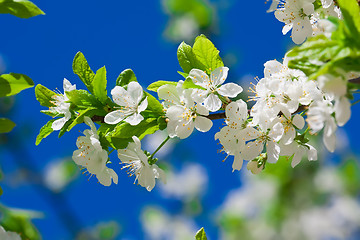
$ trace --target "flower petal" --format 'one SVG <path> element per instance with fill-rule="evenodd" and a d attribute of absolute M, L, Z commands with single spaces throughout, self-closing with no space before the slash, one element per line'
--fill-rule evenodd
<path fill-rule="evenodd" d="M 67 120 L 66 121 L 65 117 L 61 117 L 63 118 L 60 118 L 56 120 L 52 123 L 52 129 L 55 131 L 59 130 L 63 127 Z"/>
<path fill-rule="evenodd" d="M 223 85 L 216 91 L 220 94 L 220 95 L 229 97 L 233 98 L 237 96 L 237 95 L 243 91 L 242 87 L 234 83 L 228 83 Z"/>
<path fill-rule="evenodd" d="M 197 85 L 207 89 L 209 87 L 210 81 L 208 75 L 203 71 L 199 69 L 192 69 L 189 73 L 189 77 L 192 79 L 193 83 Z"/>
<path fill-rule="evenodd" d="M 141 86 L 138 82 L 133 81 L 128 84 L 127 91 L 130 96 L 135 104 L 138 104 L 141 100 L 143 96 L 143 90 Z"/>
<path fill-rule="evenodd" d="M 110 124 L 116 124 L 123 120 L 129 113 L 128 111 L 126 112 L 122 110 L 118 110 L 111 112 L 106 115 L 104 119 L 105 123 Z"/>
<path fill-rule="evenodd" d="M 236 170 L 241 170 L 243 163 L 243 159 L 240 153 L 234 155 L 234 160 L 232 165 L 233 173 Z"/>
<path fill-rule="evenodd" d="M 134 106 L 135 104 L 131 98 L 129 94 L 124 88 L 119 86 L 115 86 L 112 90 L 111 93 L 113 100 L 117 105 L 122 106 L 128 107 L 130 106 Z"/>
<path fill-rule="evenodd" d="M 226 79 L 228 75 L 229 68 L 225 67 L 219 67 L 217 68 L 211 72 L 210 79 L 214 86 L 218 86 L 222 84 Z"/>
<path fill-rule="evenodd" d="M 131 125 L 134 126 L 139 124 L 144 118 L 141 114 L 135 113 L 131 115 L 126 118 L 125 117 L 125 122 L 127 122 Z"/>
<path fill-rule="evenodd" d="M 202 132 L 206 132 L 210 130 L 213 124 L 213 122 L 209 119 L 205 117 L 199 116 L 198 115 L 195 119 L 195 127 L 198 131 Z"/>
<path fill-rule="evenodd" d="M 205 99 L 204 104 L 205 108 L 212 112 L 218 111 L 221 108 L 222 104 L 222 103 L 218 96 L 212 93 Z"/>

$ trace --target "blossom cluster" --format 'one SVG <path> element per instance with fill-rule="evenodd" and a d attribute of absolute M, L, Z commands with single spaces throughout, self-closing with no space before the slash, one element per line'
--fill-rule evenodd
<path fill-rule="evenodd" d="M 340 9 L 335 4 L 334 0 L 321 0 L 321 7 L 316 9 L 316 0 L 273 0 L 268 12 L 272 12 L 275 11 L 275 16 L 279 21 L 285 24 L 281 32 L 285 35 L 291 30 L 291 37 L 294 43 L 299 44 L 303 43 L 308 38 L 320 34 L 324 34 L 326 35 L 333 30 L 334 26 L 329 20 L 325 19 L 330 16 L 338 18 L 343 18 Z"/>

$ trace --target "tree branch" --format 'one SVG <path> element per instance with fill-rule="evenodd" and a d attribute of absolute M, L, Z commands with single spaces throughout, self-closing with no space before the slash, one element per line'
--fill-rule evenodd
<path fill-rule="evenodd" d="M 348 80 L 350 83 L 359 84 L 360 84 L 360 77 L 359 77 L 357 78 L 356 78 Z"/>

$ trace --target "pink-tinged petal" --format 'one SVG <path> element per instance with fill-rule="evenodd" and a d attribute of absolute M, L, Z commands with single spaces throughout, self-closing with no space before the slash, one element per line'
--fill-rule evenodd
<path fill-rule="evenodd" d="M 232 170 L 233 168 L 232 172 L 234 172 L 236 170 L 241 170 L 243 163 L 243 159 L 240 153 L 234 155 L 234 160 L 232 166 Z"/>
<path fill-rule="evenodd" d="M 195 127 L 198 131 L 202 132 L 206 132 L 210 130 L 213 124 L 213 122 L 209 119 L 205 117 L 199 116 L 198 115 L 195 119 Z"/>
<path fill-rule="evenodd" d="M 276 163 L 279 158 L 280 150 L 280 146 L 274 142 L 270 141 L 268 141 L 266 145 L 267 145 L 267 152 L 268 160 L 266 160 L 270 163 Z"/>
<path fill-rule="evenodd" d="M 134 126 L 139 124 L 144 118 L 141 114 L 135 113 L 131 115 L 126 118 L 125 117 L 125 122 L 127 122 L 131 125 Z"/>
<path fill-rule="evenodd" d="M 228 83 L 221 86 L 221 87 L 217 89 L 217 91 L 220 95 L 229 97 L 233 98 L 237 96 L 237 95 L 243 91 L 242 87 L 234 83 Z"/>
<path fill-rule="evenodd" d="M 202 87 L 207 89 L 209 87 L 210 81 L 209 77 L 208 76 L 204 71 L 197 69 L 192 69 L 189 73 L 189 77 L 191 78 L 194 83 L 195 84 Z"/>
<path fill-rule="evenodd" d="M 303 117 L 298 114 L 297 114 L 293 117 L 292 121 L 293 125 L 299 129 L 302 130 L 305 125 L 305 121 Z"/>
<path fill-rule="evenodd" d="M 210 76 L 210 80 L 211 80 L 214 86 L 218 86 L 222 84 L 226 79 L 228 75 L 229 68 L 225 67 L 219 67 L 212 71 L 212 72 Z"/>
<path fill-rule="evenodd" d="M 351 104 L 348 98 L 344 97 L 341 97 L 340 100 L 337 100 L 334 107 L 336 120 L 338 125 L 340 126 L 344 126 L 346 122 L 347 123 L 351 116 Z"/>
<path fill-rule="evenodd" d="M 59 130 L 63 127 L 67 120 L 66 121 L 65 117 L 61 117 L 63 118 L 60 118 L 56 120 L 52 123 L 52 129 L 55 131 Z"/>
<path fill-rule="evenodd" d="M 126 111 L 126 112 L 122 110 L 117 110 L 112 112 L 111 112 L 106 115 L 104 119 L 105 123 L 110 124 L 116 124 L 123 120 L 127 115 L 130 112 Z"/>
<path fill-rule="evenodd" d="M 138 113 L 142 112 L 143 111 L 147 108 L 148 104 L 147 96 L 140 104 L 138 107 Z"/>
<path fill-rule="evenodd" d="M 111 93 L 113 100 L 117 105 L 122 106 L 131 106 L 135 105 L 135 104 L 131 98 L 129 94 L 124 88 L 119 86 L 114 86 L 116 87 L 112 89 Z"/>
<path fill-rule="evenodd" d="M 141 100 L 143 96 L 143 90 L 141 86 L 138 82 L 133 81 L 128 84 L 127 91 L 130 96 L 135 104 L 138 104 Z"/>
<path fill-rule="evenodd" d="M 212 112 L 218 111 L 221 108 L 222 104 L 222 103 L 218 96 L 212 93 L 205 99 L 204 104 L 205 108 Z"/>

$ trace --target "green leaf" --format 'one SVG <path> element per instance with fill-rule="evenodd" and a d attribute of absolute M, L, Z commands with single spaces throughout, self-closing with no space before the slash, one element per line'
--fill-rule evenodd
<path fill-rule="evenodd" d="M 7 133 L 11 131 L 12 131 L 12 129 L 17 125 L 14 122 L 6 118 L 0 118 L 0 133 Z"/>
<path fill-rule="evenodd" d="M 35 88 L 35 92 L 36 98 L 39 102 L 41 106 L 47 107 L 51 107 L 55 106 L 53 103 L 54 100 L 53 97 L 58 94 L 50 90 L 44 86 L 40 84 L 38 84 Z"/>
<path fill-rule="evenodd" d="M 25 89 L 30 88 L 34 86 L 34 82 L 27 76 L 22 74 L 11 73 L 9 74 L 4 74 L 0 75 L 0 97 L 9 96 L 15 95 Z"/>
<path fill-rule="evenodd" d="M 112 148 L 117 149 L 123 149 L 127 147 L 130 142 L 132 142 L 132 138 L 122 138 L 110 137 L 105 138 L 107 139 L 110 144 Z"/>
<path fill-rule="evenodd" d="M 200 69 L 205 71 L 206 70 L 206 66 L 199 61 L 194 53 L 192 48 L 184 42 L 182 42 L 179 46 L 177 52 L 177 56 L 179 63 L 181 67 L 185 73 L 188 73 L 194 68 Z"/>
<path fill-rule="evenodd" d="M 338 3 L 342 13 L 345 23 L 349 30 L 349 34 L 356 40 L 359 42 L 360 40 L 360 8 L 358 2 L 355 0 L 339 0 Z"/>
<path fill-rule="evenodd" d="M 157 81 L 151 84 L 146 88 L 150 91 L 152 91 L 157 92 L 158 88 L 162 86 L 167 84 L 174 85 L 176 86 L 177 84 L 177 82 L 169 81 L 165 81 L 159 80 L 161 81 Z"/>
<path fill-rule="evenodd" d="M 195 238 L 197 240 L 207 240 L 207 237 L 204 229 L 203 227 L 196 233 Z"/>
<path fill-rule="evenodd" d="M 73 117 L 69 119 L 64 125 L 59 132 L 58 137 L 58 138 L 62 137 L 65 133 L 69 131 L 69 127 L 75 119 L 74 117 Z"/>
<path fill-rule="evenodd" d="M 69 92 L 66 92 L 67 97 L 68 97 L 70 102 L 75 105 L 80 109 L 86 109 L 90 107 L 96 107 L 101 109 L 102 108 L 102 104 L 97 100 L 95 96 L 90 94 L 90 93 L 85 90 L 73 90 Z"/>
<path fill-rule="evenodd" d="M 216 48 L 212 42 L 203 35 L 197 37 L 193 46 L 193 51 L 195 55 L 197 60 L 203 65 L 204 65 L 205 69 L 200 69 L 205 71 L 209 74 L 215 69 L 219 67 L 223 67 L 224 65 L 222 60 L 219 55 L 219 51 Z"/>
<path fill-rule="evenodd" d="M 36 143 L 34 144 L 39 145 L 42 140 L 48 136 L 53 132 L 52 125 L 52 123 L 57 119 L 51 119 L 49 122 L 40 129 L 40 133 L 38 135 L 36 139 Z"/>
<path fill-rule="evenodd" d="M 89 108 L 84 110 L 79 110 L 79 114 L 75 119 L 68 127 L 67 131 L 69 131 L 76 125 L 84 122 L 84 117 L 87 116 L 91 118 L 93 116 L 98 114 L 98 115 L 102 116 L 106 114 L 106 111 L 104 110 L 100 110 L 96 108 L 92 107 Z"/>
<path fill-rule="evenodd" d="M 2 214 L 0 225 L 7 231 L 15 232 L 20 234 L 22 240 L 40 240 L 41 237 L 39 232 L 31 221 L 32 218 L 38 218 L 42 217 L 42 214 L 37 212 L 27 210 L 23 210 L 7 208 L 2 205 L 0 210 Z"/>
<path fill-rule="evenodd" d="M 0 0 L 0 13 L 5 14 L 11 14 L 18 17 L 23 18 L 28 18 L 39 15 L 45 15 L 45 13 L 33 3 L 31 1 L 25 0 Z"/>
<path fill-rule="evenodd" d="M 55 117 L 59 115 L 59 113 L 49 110 L 41 110 L 40 112 L 52 117 Z"/>
<path fill-rule="evenodd" d="M 185 73 L 178 71 L 179 74 L 184 77 L 185 80 L 189 75 L 188 73 Z"/>
<path fill-rule="evenodd" d="M 194 88 L 205 90 L 204 88 L 195 84 L 194 83 L 191 78 L 187 78 L 184 82 L 182 86 L 185 89 L 189 89 L 189 88 L 193 89 Z"/>
<path fill-rule="evenodd" d="M 140 140 L 144 137 L 149 134 L 152 134 L 158 130 L 159 130 L 159 126 L 157 120 L 157 118 L 147 118 L 135 126 L 133 126 L 126 122 L 118 124 L 112 132 L 107 135 L 107 137 L 114 138 L 130 139 L 134 136 L 137 136 Z"/>
<path fill-rule="evenodd" d="M 75 55 L 73 62 L 73 72 L 79 76 L 79 77 L 83 82 L 89 90 L 91 92 L 93 92 L 92 85 L 93 84 L 91 84 L 95 76 L 94 72 L 91 69 L 83 53 L 79 52 Z"/>
<path fill-rule="evenodd" d="M 106 104 L 107 99 L 108 99 L 106 87 L 107 85 L 106 73 L 106 69 L 105 66 L 104 66 L 97 71 L 92 83 L 93 88 L 95 97 L 97 97 L 101 103 Z"/>
<path fill-rule="evenodd" d="M 136 83 L 137 79 L 134 73 L 131 69 L 127 69 L 123 71 L 122 71 L 118 77 L 116 81 L 116 85 L 118 86 L 122 86 L 122 87 L 129 84 L 130 82 L 135 81 Z"/>
<path fill-rule="evenodd" d="M 164 115 L 163 107 L 161 103 L 154 97 L 150 94 L 146 92 L 145 93 L 146 97 L 147 96 L 148 105 L 147 110 L 150 110 L 153 114 L 154 112 L 156 117 L 163 115 Z"/>

